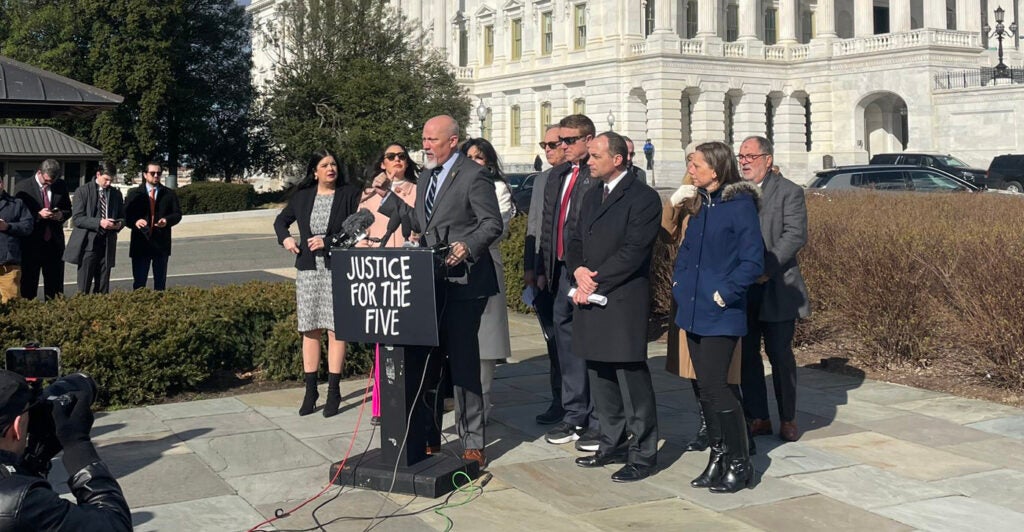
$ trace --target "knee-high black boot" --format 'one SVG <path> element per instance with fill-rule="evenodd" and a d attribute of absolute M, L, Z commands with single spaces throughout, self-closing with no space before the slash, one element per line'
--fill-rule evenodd
<path fill-rule="evenodd" d="M 700 399 L 700 394 L 699 385 L 696 379 L 691 379 L 690 382 L 699 407 L 700 424 L 697 432 L 694 438 L 686 446 L 685 451 L 689 452 L 694 451 L 702 451 L 708 448 L 709 444 L 709 439 L 708 430 L 704 407 Z"/>
<path fill-rule="evenodd" d="M 341 373 L 328 373 L 328 385 L 327 396 L 323 412 L 323 417 L 330 417 L 337 414 L 341 403 L 340 386 Z"/>
<path fill-rule="evenodd" d="M 723 473 L 725 464 L 723 460 L 724 450 L 720 421 L 716 417 L 709 415 L 706 419 L 710 442 L 710 452 L 708 464 L 702 474 L 690 482 L 691 486 L 697 488 L 706 488 L 718 482 Z M 701 407 L 703 411 L 711 413 L 710 403 L 701 400 Z"/>
<path fill-rule="evenodd" d="M 316 402 L 320 396 L 317 387 L 317 372 L 308 372 L 304 374 L 305 390 L 305 395 L 298 415 L 303 416 L 311 414 L 315 410 Z"/>
<path fill-rule="evenodd" d="M 720 479 L 709 487 L 711 492 L 720 493 L 733 493 L 749 486 L 753 479 L 753 467 L 750 461 L 748 446 L 748 432 L 742 410 L 730 410 L 717 413 L 725 446 L 725 470 Z"/>

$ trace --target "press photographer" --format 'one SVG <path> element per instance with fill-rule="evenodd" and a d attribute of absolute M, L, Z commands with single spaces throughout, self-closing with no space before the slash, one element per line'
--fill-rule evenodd
<path fill-rule="evenodd" d="M 89 435 L 95 418 L 90 410 L 96 385 L 84 374 L 76 374 L 61 378 L 45 389 L 31 387 L 23 376 L 8 370 L 0 370 L 0 531 L 43 530 L 68 531 L 119 531 L 132 529 L 130 510 L 120 487 L 99 457 Z M 67 483 L 78 504 L 60 498 L 45 479 L 50 460 L 59 450 L 64 450 L 63 463 L 70 476 Z"/>

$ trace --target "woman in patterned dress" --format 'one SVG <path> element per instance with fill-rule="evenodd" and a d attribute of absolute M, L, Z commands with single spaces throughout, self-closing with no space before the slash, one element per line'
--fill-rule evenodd
<path fill-rule="evenodd" d="M 346 352 L 346 342 L 335 338 L 330 264 L 330 256 L 325 246 L 325 236 L 341 232 L 342 222 L 356 210 L 360 197 L 360 189 L 344 183 L 339 173 L 339 165 L 335 156 L 325 149 L 314 153 L 307 166 L 306 175 L 285 207 L 275 220 L 274 226 L 278 241 L 287 250 L 296 256 L 296 282 L 298 329 L 302 334 L 302 350 L 305 387 L 305 397 L 298 413 L 302 416 L 313 413 L 318 399 L 317 377 L 320 364 L 322 330 L 328 330 L 328 392 L 323 411 L 325 418 L 337 414 L 341 401 L 339 385 Z M 293 222 L 298 224 L 299 238 L 291 236 L 289 229 Z"/>

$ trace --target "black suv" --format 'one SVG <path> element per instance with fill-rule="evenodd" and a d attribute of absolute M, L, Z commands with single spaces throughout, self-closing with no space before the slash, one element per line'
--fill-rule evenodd
<path fill-rule="evenodd" d="M 988 171 L 988 183 L 991 188 L 998 188 L 1018 193 L 1024 193 L 1024 159 L 1024 155 L 1018 154 L 1006 154 L 997 156 L 991 161 Z"/>
<path fill-rule="evenodd" d="M 964 162 L 950 155 L 923 153 L 904 153 L 877 154 L 872 157 L 868 164 L 909 165 L 922 166 L 935 168 L 983 188 L 987 187 L 988 182 L 985 170 L 971 167 Z"/>
<path fill-rule="evenodd" d="M 807 187 L 810 189 L 845 190 L 867 189 L 881 191 L 952 192 L 976 192 L 981 190 L 971 183 L 933 168 L 905 165 L 861 165 L 834 168 L 817 172 L 815 177 Z"/>

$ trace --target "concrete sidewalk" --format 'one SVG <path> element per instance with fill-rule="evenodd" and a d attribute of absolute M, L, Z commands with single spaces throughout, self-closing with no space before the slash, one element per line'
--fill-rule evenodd
<path fill-rule="evenodd" d="M 500 367 L 495 384 L 493 422 L 487 429 L 490 482 L 473 502 L 443 511 L 459 530 L 829 530 L 1020 530 L 1024 525 L 1024 410 L 933 392 L 801 368 L 798 423 L 804 432 L 800 442 L 783 444 L 775 437 L 758 437 L 756 488 L 731 495 L 714 495 L 688 486 L 706 462 L 706 453 L 681 453 L 697 423 L 696 406 L 687 382 L 664 373 L 664 344 L 650 344 L 662 442 L 658 474 L 637 484 L 623 485 L 609 481 L 613 468 L 586 470 L 572 464 L 578 454 L 571 445 L 553 446 L 542 441 L 545 428 L 532 421 L 549 403 L 547 365 L 539 330 L 531 316 L 511 316 L 514 361 Z M 369 404 L 360 412 L 365 380 L 344 382 L 345 408 L 336 418 L 296 415 L 303 391 L 295 389 L 99 413 L 93 436 L 126 492 L 137 530 L 231 531 L 249 529 L 280 508 L 288 510 L 326 485 L 329 464 L 344 457 L 355 432 L 352 456 L 379 445 L 369 423 Z M 429 508 L 440 501 L 348 489 L 315 514 L 327 530 L 364 530 L 373 515 L 399 513 L 376 527 L 385 530 L 443 530 L 447 521 Z M 274 524 L 281 530 L 315 527 L 312 510 L 339 492 L 333 487 L 324 497 Z M 449 421 L 448 448 L 460 450 Z M 50 479 L 60 486 L 67 473 L 55 470 Z"/>

